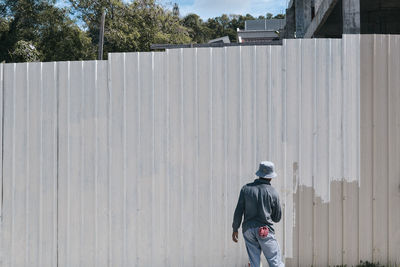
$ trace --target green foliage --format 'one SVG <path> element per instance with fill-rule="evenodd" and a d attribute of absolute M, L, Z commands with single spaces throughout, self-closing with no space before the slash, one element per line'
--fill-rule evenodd
<path fill-rule="evenodd" d="M 182 19 L 182 24 L 189 29 L 189 35 L 192 39 L 194 43 L 205 43 L 212 39 L 219 38 L 219 37 L 228 36 L 232 42 L 236 42 L 237 38 L 237 28 L 244 29 L 244 20 L 255 19 L 255 18 L 248 14 L 246 16 L 236 15 L 229 15 L 223 14 L 222 16 L 208 19 L 206 22 L 203 22 L 199 16 L 195 14 L 190 14 Z"/>
<path fill-rule="evenodd" d="M 25 41 L 23 40 L 19 40 L 15 45 L 13 49 L 14 50 L 10 52 L 11 59 L 15 62 L 30 62 L 39 61 L 39 53 L 34 45 L 30 42 Z"/>
<path fill-rule="evenodd" d="M 285 14 L 276 14 L 278 15 L 274 16 L 274 19 L 284 19 L 285 18 Z"/>
<path fill-rule="evenodd" d="M 206 26 L 211 34 L 208 39 L 213 39 L 225 36 L 229 36 L 230 40 L 232 41 L 236 41 L 236 29 L 235 29 L 233 24 L 232 23 L 232 16 L 229 16 L 225 14 L 224 13 L 221 17 L 211 18 L 206 22 Z"/>
<path fill-rule="evenodd" d="M 3 61 L 8 56 L 8 52 L 9 48 L 8 43 L 5 41 L 8 39 L 8 35 L 10 23 L 8 19 L 0 17 L 0 61 Z"/>
<path fill-rule="evenodd" d="M 102 10 L 106 11 L 104 42 L 104 59 L 108 52 L 150 51 L 150 45 L 154 43 L 173 43 L 177 44 L 190 43 L 191 39 L 187 28 L 181 24 L 179 18 L 155 2 L 155 0 L 141 0 L 130 3 L 126 3 L 120 0 L 99 1 L 95 0 L 70 0 L 75 14 L 79 14 L 79 18 L 83 20 L 94 45 L 98 44 L 99 27 Z"/>
<path fill-rule="evenodd" d="M 194 43 L 204 43 L 209 41 L 209 40 L 225 36 L 228 36 L 231 42 L 237 42 L 237 29 L 244 29 L 246 19 L 247 20 L 252 20 L 256 19 L 256 18 L 249 14 L 244 15 L 228 15 L 224 14 L 218 17 L 208 19 L 206 22 L 203 22 L 199 16 L 195 14 L 189 14 L 182 19 L 182 24 L 189 29 L 189 35 L 192 39 Z M 266 17 L 260 15 L 257 19 L 266 19 L 278 18 L 282 19 L 286 16 L 282 14 L 274 15 L 268 12 Z"/>
<path fill-rule="evenodd" d="M 0 18 L 0 35 L 4 33 L 8 32 L 9 28 L 9 21 L 5 18 Z"/>
<path fill-rule="evenodd" d="M 188 30 L 189 37 L 191 38 L 194 43 L 205 43 L 209 37 L 208 38 L 209 30 L 204 23 L 200 17 L 196 14 L 189 14 L 183 18 L 182 21 L 182 25 L 186 27 Z"/>
<path fill-rule="evenodd" d="M 156 4 L 154 0 L 142 0 L 140 1 L 135 1 L 132 5 L 137 14 L 138 26 L 140 37 L 139 36 L 140 45 L 139 47 L 140 51 L 150 51 L 150 45 L 154 43 L 167 43 L 182 44 L 192 42 L 186 27 L 181 25 L 178 17 L 173 15 L 171 11 L 166 10 L 160 5 Z"/>
<path fill-rule="evenodd" d="M 94 50 L 86 33 L 83 31 L 70 19 L 68 10 L 58 8 L 54 5 L 55 1 L 45 0 L 21 0 L 17 1 L 5 0 L 0 0 L 0 12 L 3 18 L 0 24 L 0 61 L 17 62 L 28 60 L 16 53 L 16 48 L 20 48 L 24 43 L 16 44 L 23 40 L 33 45 L 38 53 L 39 59 L 43 61 L 58 60 L 67 60 L 90 59 L 94 58 Z"/>
<path fill-rule="evenodd" d="M 77 26 L 68 16 L 66 10 L 58 9 L 47 9 L 40 14 L 42 23 L 40 33 L 40 39 L 38 42 L 40 49 L 43 54 L 42 60 L 47 61 L 74 60 L 95 59 L 95 48 L 91 45 L 91 41 L 88 35 Z"/>
<path fill-rule="evenodd" d="M 160 5 L 154 0 L 136 0 L 132 1 L 116 0 L 68 0 L 70 5 L 66 8 L 60 8 L 55 5 L 58 0 L 0 0 L 0 61 L 13 62 L 42 60 L 42 61 L 81 60 L 96 59 L 99 40 L 99 26 L 103 9 L 106 14 L 104 38 L 104 58 L 111 52 L 149 51 L 151 44 L 161 43 L 166 44 L 206 43 L 210 40 L 227 35 L 233 43 L 237 38 L 237 28 L 243 29 L 245 20 L 256 19 L 249 14 L 245 15 L 223 15 L 203 21 L 197 14 L 190 14 L 181 18 L 168 9 Z M 280 18 L 285 15 L 278 15 L 273 18 Z M 273 14 L 267 14 L 268 19 Z M 260 19 L 266 18 L 260 15 Z"/>

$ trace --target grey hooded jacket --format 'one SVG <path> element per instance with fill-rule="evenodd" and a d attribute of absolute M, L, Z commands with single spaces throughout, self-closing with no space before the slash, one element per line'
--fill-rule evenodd
<path fill-rule="evenodd" d="M 267 226 L 272 234 L 274 233 L 273 222 L 278 223 L 281 218 L 281 210 L 279 196 L 276 190 L 271 185 L 269 181 L 262 179 L 256 179 L 254 182 L 247 184 L 241 188 L 238 202 L 234 214 L 232 227 L 234 232 L 238 231 L 241 223 L 243 214 L 244 214 L 244 219 L 242 227 L 244 233 L 247 229 L 256 227 Z"/>

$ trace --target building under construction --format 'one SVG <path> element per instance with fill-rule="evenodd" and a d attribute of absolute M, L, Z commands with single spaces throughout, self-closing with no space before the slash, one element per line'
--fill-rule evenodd
<path fill-rule="evenodd" d="M 341 38 L 342 34 L 400 34 L 400 1 L 396 0 L 291 0 L 286 11 L 286 38 Z"/>

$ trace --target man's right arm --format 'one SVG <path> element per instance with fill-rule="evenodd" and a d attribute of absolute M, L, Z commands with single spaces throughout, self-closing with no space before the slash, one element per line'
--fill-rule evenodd
<path fill-rule="evenodd" d="M 233 224 L 232 223 L 233 232 L 237 232 L 239 228 L 241 223 L 245 205 L 244 201 L 244 197 L 243 188 L 242 189 L 240 192 L 239 199 L 234 213 Z"/>

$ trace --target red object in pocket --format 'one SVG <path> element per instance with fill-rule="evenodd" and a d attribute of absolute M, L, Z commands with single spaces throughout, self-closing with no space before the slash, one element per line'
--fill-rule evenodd
<path fill-rule="evenodd" d="M 269 230 L 267 226 L 262 226 L 264 227 L 259 227 L 258 232 L 258 233 L 261 238 L 264 238 L 268 236 Z"/>

